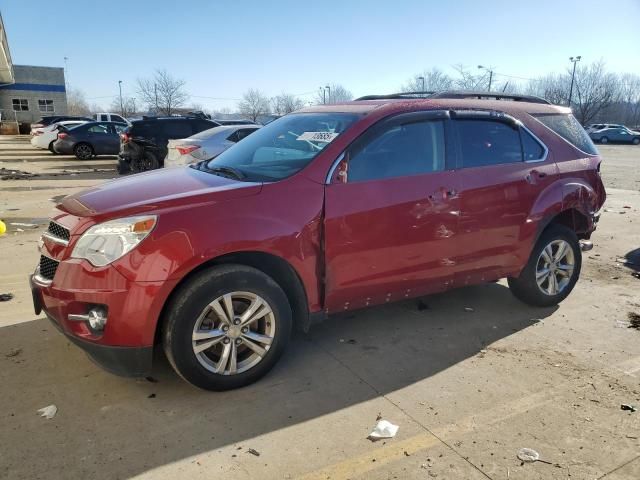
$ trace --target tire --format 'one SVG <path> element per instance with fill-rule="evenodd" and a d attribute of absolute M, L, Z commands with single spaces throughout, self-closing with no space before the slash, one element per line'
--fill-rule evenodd
<path fill-rule="evenodd" d="M 143 153 L 142 158 L 137 159 L 131 161 L 131 169 L 134 173 L 138 173 L 159 168 L 160 164 L 155 154 L 147 151 Z"/>
<path fill-rule="evenodd" d="M 608 142 L 608 138 L 605 136 L 604 136 L 600 138 L 599 142 L 602 144 L 607 144 Z"/>
<path fill-rule="evenodd" d="M 53 147 L 54 141 L 51 141 L 48 146 L 48 150 L 54 155 L 58 155 L 58 154 L 54 149 Z"/>
<path fill-rule="evenodd" d="M 513 294 L 520 300 L 530 305 L 545 307 L 556 305 L 566 298 L 575 286 L 580 274 L 582 257 L 578 239 L 574 231 L 562 225 L 551 224 L 542 234 L 533 249 L 528 262 L 518 278 L 508 278 L 509 286 Z M 546 261 L 542 252 L 550 246 L 554 258 L 559 253 L 559 247 L 564 243 L 568 250 L 565 256 L 561 257 L 559 262 L 556 257 L 549 268 L 545 268 Z M 545 278 L 542 274 L 546 270 L 551 271 Z M 552 275 L 555 279 L 557 289 L 554 289 Z M 572 263 L 572 268 L 567 280 L 567 273 Z M 537 279 L 539 275 L 542 281 L 540 286 Z"/>
<path fill-rule="evenodd" d="M 91 159 L 94 155 L 94 151 L 92 146 L 86 143 L 79 143 L 74 146 L 73 151 L 75 156 L 80 160 L 86 160 Z"/>
<path fill-rule="evenodd" d="M 253 383 L 270 371 L 285 350 L 290 338 L 292 327 L 292 311 L 285 293 L 275 281 L 259 270 L 247 266 L 230 264 L 215 267 L 202 271 L 190 279 L 174 293 L 163 319 L 162 341 L 165 354 L 176 372 L 185 380 L 195 386 L 206 390 L 221 391 L 242 387 Z M 261 305 L 260 300 L 268 305 L 268 310 L 257 309 L 245 326 L 226 321 L 228 310 L 227 298 L 232 298 L 231 306 L 234 311 L 233 322 L 240 322 L 242 315 L 254 305 Z M 228 360 L 224 360 L 225 348 L 228 352 Z M 200 338 L 195 338 L 196 332 L 200 333 Z"/>
<path fill-rule="evenodd" d="M 640 143 L 640 138 L 635 138 L 632 140 L 632 144 L 635 145 L 639 145 Z"/>

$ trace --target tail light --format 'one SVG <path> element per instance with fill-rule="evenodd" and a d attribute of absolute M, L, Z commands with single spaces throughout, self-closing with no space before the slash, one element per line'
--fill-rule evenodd
<path fill-rule="evenodd" d="M 68 137 L 68 134 L 63 132 L 59 132 L 61 133 L 58 133 L 57 138 L 60 139 L 64 139 Z"/>
<path fill-rule="evenodd" d="M 131 141 L 131 137 L 129 133 L 124 132 L 120 134 L 121 142 L 123 143 L 127 143 Z"/>
<path fill-rule="evenodd" d="M 176 147 L 177 152 L 178 151 L 181 155 L 184 155 L 189 154 L 198 149 L 201 148 L 199 145 L 190 145 L 192 146 Z"/>

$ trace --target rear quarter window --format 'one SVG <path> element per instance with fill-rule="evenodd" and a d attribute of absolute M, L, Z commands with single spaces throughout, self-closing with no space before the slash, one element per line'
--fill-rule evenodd
<path fill-rule="evenodd" d="M 537 114 L 533 116 L 547 127 L 577 148 L 583 152 L 592 155 L 598 155 L 598 151 L 587 133 L 573 115 L 569 114 Z"/>

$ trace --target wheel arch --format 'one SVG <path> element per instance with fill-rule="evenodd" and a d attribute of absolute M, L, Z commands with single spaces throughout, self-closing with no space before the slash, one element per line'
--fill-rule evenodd
<path fill-rule="evenodd" d="M 294 326 L 306 332 L 311 324 L 306 289 L 298 273 L 292 265 L 283 258 L 273 254 L 259 251 L 239 251 L 220 255 L 200 264 L 187 273 L 173 288 L 171 292 L 164 301 L 155 329 L 155 344 L 160 341 L 162 333 L 163 318 L 170 303 L 178 290 L 195 275 L 204 270 L 222 265 L 233 264 L 248 266 L 254 268 L 271 277 L 282 288 L 288 299 L 291 307 L 294 321 Z"/>

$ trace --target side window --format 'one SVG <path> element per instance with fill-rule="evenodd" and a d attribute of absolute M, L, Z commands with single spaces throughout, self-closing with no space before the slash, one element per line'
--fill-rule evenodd
<path fill-rule="evenodd" d="M 255 132 L 256 129 L 252 128 L 248 128 L 246 129 L 241 129 L 237 131 L 238 142 L 244 138 L 254 132 Z"/>
<path fill-rule="evenodd" d="M 101 124 L 97 124 L 90 127 L 88 130 L 89 133 L 97 133 L 104 134 L 108 133 L 108 129 L 106 125 Z"/>
<path fill-rule="evenodd" d="M 235 143 L 239 141 L 239 131 L 235 131 L 227 137 L 227 140 L 232 142 Z"/>
<path fill-rule="evenodd" d="M 391 124 L 372 131 L 369 135 L 361 138 L 349 151 L 348 174 L 348 182 L 362 181 L 416 175 L 441 171 L 445 169 L 445 148 L 444 123 L 440 120 L 433 121 L 420 121 L 403 124 Z"/>
<path fill-rule="evenodd" d="M 526 161 L 530 161 L 539 160 L 543 159 L 545 152 L 544 147 L 530 134 L 524 129 L 520 129 L 524 159 Z"/>
<path fill-rule="evenodd" d="M 209 129 L 214 128 L 216 125 L 210 122 L 205 121 L 201 120 L 196 120 L 191 122 L 192 124 L 193 132 L 196 133 Z"/>
<path fill-rule="evenodd" d="M 521 148 L 519 130 L 501 122 L 484 120 L 466 119 L 456 121 L 460 142 L 463 168 L 477 167 L 509 163 L 521 162 L 523 157 Z"/>
<path fill-rule="evenodd" d="M 186 121 L 167 121 L 163 123 L 164 131 L 166 135 L 169 139 L 176 139 L 187 138 L 193 134 L 190 122 Z"/>
<path fill-rule="evenodd" d="M 101 121 L 109 121 L 108 115 L 104 114 L 99 115 L 100 118 L 98 119 Z"/>
<path fill-rule="evenodd" d="M 121 116 L 117 115 L 111 115 L 111 121 L 116 122 L 126 123 L 126 122 Z"/>
<path fill-rule="evenodd" d="M 117 134 L 120 134 L 124 132 L 128 127 L 126 124 L 114 124 L 114 127 Z"/>
<path fill-rule="evenodd" d="M 585 153 L 592 155 L 597 155 L 598 151 L 588 135 L 577 120 L 570 114 L 537 114 L 533 116 L 555 133 Z"/>

